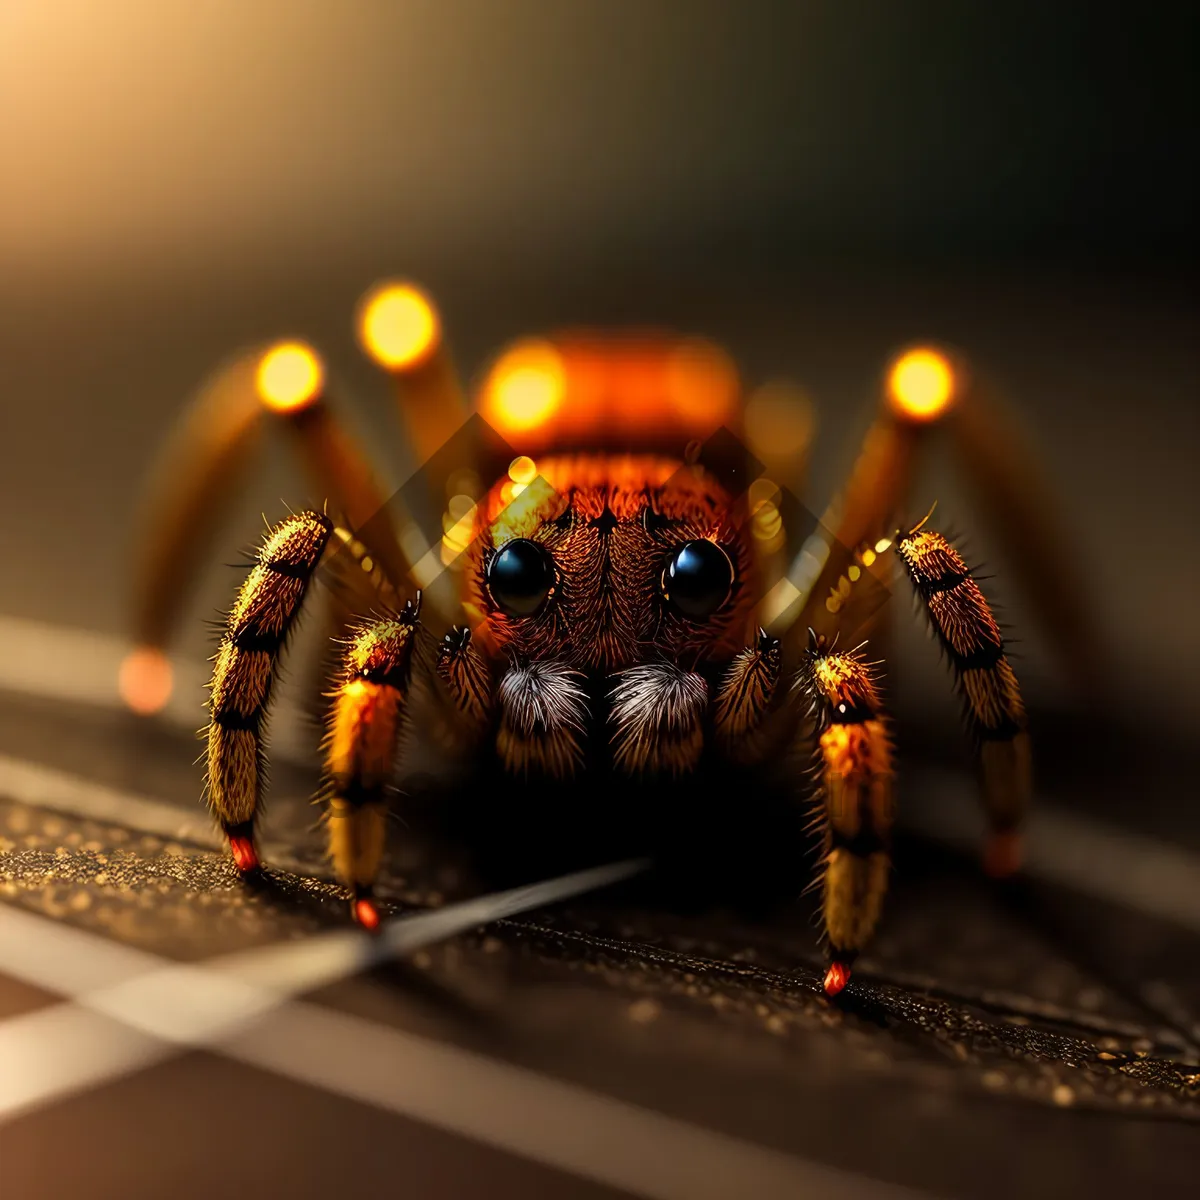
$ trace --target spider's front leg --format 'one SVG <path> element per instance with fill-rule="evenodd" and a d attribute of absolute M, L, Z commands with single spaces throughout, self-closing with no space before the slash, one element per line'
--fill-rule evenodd
<path fill-rule="evenodd" d="M 385 849 L 388 789 L 392 783 L 399 730 L 410 685 L 413 650 L 419 626 L 420 593 L 396 614 L 358 627 L 347 644 L 341 680 L 336 690 L 325 743 L 325 800 L 329 852 L 336 876 L 350 892 L 353 917 L 363 927 L 373 931 L 380 923 L 372 892 Z"/>
<path fill-rule="evenodd" d="M 803 664 L 796 678 L 796 689 L 810 697 L 818 726 L 824 835 L 823 920 L 831 961 L 823 982 L 826 993 L 833 996 L 845 987 L 853 960 L 872 935 L 880 914 L 890 865 L 888 840 L 892 823 L 892 751 L 878 690 L 869 667 L 857 653 L 837 653 L 814 634 Z M 724 676 L 714 701 L 714 730 L 719 748 L 735 762 L 764 761 L 790 726 L 774 703 L 783 666 L 780 642 L 761 630 L 756 643 L 737 656 Z"/>
<path fill-rule="evenodd" d="M 305 512 L 287 519 L 270 532 L 249 575 L 236 596 L 217 655 L 210 690 L 210 722 L 207 733 L 207 799 L 228 841 L 238 870 L 246 875 L 259 867 L 254 824 L 260 810 L 265 770 L 263 740 L 271 690 L 280 654 L 331 536 L 333 524 L 323 513 Z"/>
<path fill-rule="evenodd" d="M 824 834 L 823 915 L 830 964 L 823 983 L 827 995 L 839 993 L 848 981 L 852 962 L 871 937 L 880 916 L 890 868 L 890 833 L 893 822 L 893 778 L 892 743 L 873 671 L 858 651 L 840 653 L 828 647 L 823 638 L 812 634 L 806 660 L 797 677 L 797 687 L 810 696 L 816 718 Z"/>

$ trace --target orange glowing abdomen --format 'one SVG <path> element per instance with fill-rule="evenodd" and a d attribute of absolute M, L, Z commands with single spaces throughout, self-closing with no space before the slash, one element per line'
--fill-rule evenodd
<path fill-rule="evenodd" d="M 496 360 L 480 386 L 477 404 L 482 417 L 519 452 L 533 454 L 549 450 L 660 450 L 680 456 L 688 441 L 703 440 L 723 426 L 736 431 L 740 424 L 740 385 L 735 365 L 725 352 L 710 342 L 658 333 L 611 334 L 580 332 L 514 343 Z"/>

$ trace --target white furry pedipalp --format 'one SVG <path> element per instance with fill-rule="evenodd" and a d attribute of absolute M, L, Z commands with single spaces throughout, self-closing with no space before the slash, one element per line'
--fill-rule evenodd
<path fill-rule="evenodd" d="M 517 773 L 527 773 L 532 766 L 555 777 L 569 776 L 582 761 L 588 714 L 588 700 L 582 673 L 564 664 L 551 661 L 536 661 L 525 665 L 511 667 L 500 680 L 498 695 L 502 716 L 497 738 L 497 749 L 506 766 Z"/>
<path fill-rule="evenodd" d="M 620 672 L 610 695 L 612 706 L 610 717 L 615 766 L 631 774 L 666 772 L 677 775 L 694 767 L 703 749 L 702 717 L 708 701 L 708 686 L 699 674 L 684 671 L 669 662 L 642 664 Z"/>

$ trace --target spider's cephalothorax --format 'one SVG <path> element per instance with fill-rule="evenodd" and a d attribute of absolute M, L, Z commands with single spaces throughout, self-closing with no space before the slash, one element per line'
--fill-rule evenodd
<path fill-rule="evenodd" d="M 737 420 L 739 402 L 718 359 L 689 341 L 682 374 L 678 345 L 563 342 L 527 345 L 509 372 L 485 382 L 479 407 L 522 456 L 494 467 L 496 482 L 450 500 L 441 563 L 454 568 L 456 618 L 421 593 L 423 564 L 400 551 L 405 539 L 365 518 L 375 510 L 369 472 L 326 410 L 318 372 L 308 391 L 261 391 L 269 409 L 287 414 L 337 507 L 352 514 L 342 525 L 317 510 L 292 516 L 269 533 L 229 615 L 212 682 L 206 794 L 242 872 L 259 869 L 255 837 L 263 787 L 265 718 L 278 658 L 316 571 L 335 554 L 345 554 L 359 585 L 369 580 L 371 620 L 350 620 L 324 746 L 329 845 L 335 873 L 351 894 L 355 918 L 369 928 L 380 920 L 371 892 L 384 854 L 386 806 L 402 729 L 425 707 L 437 710 L 431 749 L 456 757 L 468 746 L 514 776 L 562 783 L 599 763 L 616 777 L 676 781 L 719 761 L 734 771 L 770 762 L 791 770 L 793 745 L 808 741 L 818 764 L 815 802 L 823 831 L 823 916 L 830 960 L 825 990 L 837 993 L 878 920 L 890 865 L 893 753 L 877 678 L 864 646 L 841 641 L 856 580 L 880 580 L 902 565 L 955 672 L 978 753 L 990 826 L 988 868 L 1006 874 L 1017 866 L 1016 828 L 1029 800 L 1029 759 L 1024 710 L 1002 637 L 982 592 L 953 546 L 924 523 L 904 532 L 883 524 L 903 501 L 916 436 L 952 402 L 949 360 L 911 364 L 907 394 L 895 383 L 849 483 L 823 558 L 808 539 L 789 567 L 776 485 L 739 491 L 702 463 L 696 438 Z M 455 396 L 440 349 L 427 350 L 403 367 L 416 373 L 411 408 L 443 420 Z M 165 555 L 145 590 L 148 632 L 165 623 L 172 557 Z M 437 431 L 417 422 L 415 442 L 437 445 Z M 210 463 L 192 476 L 204 488 L 216 470 Z"/>

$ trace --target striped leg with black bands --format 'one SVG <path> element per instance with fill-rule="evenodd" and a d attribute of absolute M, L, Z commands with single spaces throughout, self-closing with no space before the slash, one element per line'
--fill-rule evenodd
<path fill-rule="evenodd" d="M 255 843 L 255 821 L 261 807 L 266 765 L 263 741 L 271 691 L 279 657 L 331 534 L 332 524 L 322 513 L 307 512 L 288 518 L 269 533 L 248 576 L 237 594 L 216 656 L 209 701 L 210 721 L 207 732 L 207 801 L 228 839 L 237 868 L 245 874 L 260 866 Z"/>
<path fill-rule="evenodd" d="M 417 634 L 421 593 L 398 613 L 358 628 L 347 645 L 342 679 L 335 693 L 325 744 L 325 800 L 329 852 L 336 876 L 350 891 L 353 916 L 367 929 L 378 928 L 379 915 L 371 894 L 384 852 L 388 794 L 393 778 L 398 735 L 409 690 L 413 649 Z"/>
<path fill-rule="evenodd" d="M 977 746 L 984 804 L 992 831 L 985 854 L 985 865 L 991 875 L 1010 876 L 1020 865 L 1019 825 L 1029 807 L 1031 790 L 1031 758 L 1025 711 L 1016 677 L 1006 657 L 1003 636 L 984 595 L 953 545 L 937 531 L 918 529 L 897 539 L 896 549 L 929 614 L 932 626 L 950 661 L 963 698 L 966 723 Z"/>
<path fill-rule="evenodd" d="M 857 652 L 841 653 L 829 649 L 823 639 L 813 634 L 797 683 L 810 697 L 817 722 L 821 809 L 819 817 L 823 830 L 823 924 L 828 943 L 829 965 L 823 986 L 831 996 L 845 988 L 854 959 L 869 939 L 879 919 L 890 870 L 890 832 L 893 821 L 893 778 L 892 743 L 872 669 Z"/>

